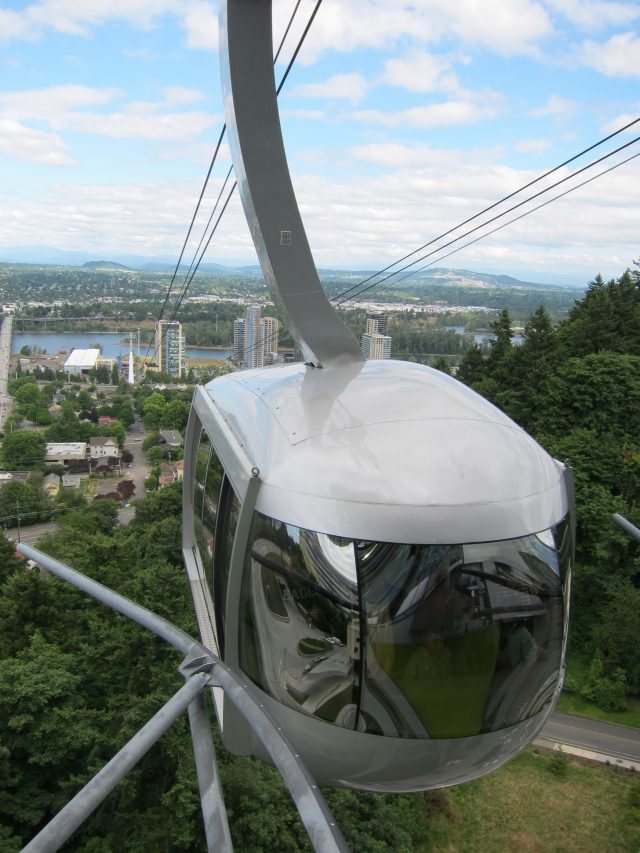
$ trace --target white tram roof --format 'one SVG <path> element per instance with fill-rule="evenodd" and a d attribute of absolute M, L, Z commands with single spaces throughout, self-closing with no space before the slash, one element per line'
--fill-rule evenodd
<path fill-rule="evenodd" d="M 563 519 L 569 506 L 563 480 L 564 466 L 551 458 L 532 438 L 502 412 L 462 384 L 440 372 L 421 365 L 390 360 L 374 360 L 338 368 L 318 369 L 299 364 L 244 371 L 222 377 L 206 385 L 206 393 L 260 474 L 261 484 L 256 508 L 263 513 L 301 527 L 353 538 L 412 543 L 454 543 L 505 539 L 545 530 Z"/>

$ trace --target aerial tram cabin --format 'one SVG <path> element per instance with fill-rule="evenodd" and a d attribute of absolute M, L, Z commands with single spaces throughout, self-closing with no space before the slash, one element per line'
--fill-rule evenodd
<path fill-rule="evenodd" d="M 526 746 L 539 731 L 560 693 L 564 671 L 573 540 L 573 502 L 570 470 L 550 456 L 507 416 L 462 384 L 429 367 L 398 361 L 364 361 L 356 341 L 329 305 L 317 277 L 291 185 L 279 126 L 272 61 L 270 5 L 262 0 L 229 0 L 221 5 L 221 64 L 231 149 L 244 207 L 268 286 L 288 320 L 304 362 L 232 373 L 196 389 L 187 434 L 185 457 L 183 549 L 203 642 L 246 679 L 319 783 L 378 791 L 408 791 L 458 783 L 495 769 Z M 224 743 L 233 753 L 266 757 L 249 727 L 220 692 L 216 706 Z"/>

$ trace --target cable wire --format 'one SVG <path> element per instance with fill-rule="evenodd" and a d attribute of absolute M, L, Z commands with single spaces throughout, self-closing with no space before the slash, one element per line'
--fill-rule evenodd
<path fill-rule="evenodd" d="M 527 189 L 601 145 L 640 122 L 640 116 L 612 133 L 596 142 L 578 153 L 497 201 L 419 247 L 401 258 L 369 276 L 337 296 L 334 300 L 340 299 L 347 294 L 359 288 L 373 279 L 408 259 L 414 255 L 466 225 Z"/>
<path fill-rule="evenodd" d="M 640 135 L 630 141 L 575 171 L 544 189 L 539 191 L 513 206 L 480 224 L 397 270 L 391 272 L 381 279 L 359 290 L 348 298 L 348 294 L 353 291 L 355 286 L 334 297 L 333 301 L 335 306 L 339 306 L 350 298 L 358 297 L 391 278 L 461 240 L 497 220 L 550 191 L 560 185 L 602 162 L 639 141 Z M 431 245 L 434 241 L 426 245 Z"/>
<path fill-rule="evenodd" d="M 192 262 L 187 273 L 182 290 L 178 298 L 169 322 L 173 321 L 185 297 L 189 287 L 211 242 L 221 218 L 225 211 L 237 184 L 235 181 L 194 268 Z M 298 55 L 323 0 L 318 0 L 305 27 L 283 76 L 276 90 L 276 97 L 280 93 Z M 186 244 L 214 163 L 218 150 L 226 129 L 226 123 L 222 130 L 206 180 L 185 242 Z M 297 1 L 286 29 L 274 58 L 274 65 L 279 56 L 300 4 L 300 0 Z M 222 188 L 215 206 L 196 251 L 197 255 L 222 193 L 230 175 L 233 167 L 231 167 Z M 175 272 L 156 324 L 156 328 L 160 324 L 171 290 L 175 276 Z M 151 342 L 143 359 L 146 363 L 151 347 Z M 159 346 L 156 347 L 151 360 L 153 360 L 157 354 Z M 180 261 L 176 268 L 177 272 Z"/>
<path fill-rule="evenodd" d="M 491 235 L 513 223 L 537 211 L 551 203 L 594 181 L 602 176 L 639 157 L 640 157 L 640 151 L 592 177 L 585 180 L 563 192 L 522 213 L 510 220 L 466 243 L 456 248 L 442 256 L 415 270 L 413 270 L 393 283 L 396 284 L 417 273 L 455 254 L 465 248 L 478 242 L 486 237 Z"/>

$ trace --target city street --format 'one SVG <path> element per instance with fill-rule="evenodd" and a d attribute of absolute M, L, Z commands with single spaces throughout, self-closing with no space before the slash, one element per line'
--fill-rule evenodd
<path fill-rule="evenodd" d="M 123 474 L 130 474 L 135 486 L 134 499 L 142 499 L 146 494 L 144 483 L 148 473 L 142 446 L 145 435 L 142 422 L 136 412 L 134 422 L 127 433 L 124 447 L 133 455 L 133 460 L 131 464 L 131 468 L 127 468 L 126 465 L 122 467 Z"/>

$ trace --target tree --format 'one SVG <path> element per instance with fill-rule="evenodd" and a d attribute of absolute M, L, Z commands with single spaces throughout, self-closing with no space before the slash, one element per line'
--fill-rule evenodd
<path fill-rule="evenodd" d="M 37 404 L 40 402 L 40 392 L 37 384 L 26 384 L 16 390 L 14 396 L 17 403 L 22 406 L 27 406 Z"/>
<path fill-rule="evenodd" d="M 36 466 L 42 464 L 44 458 L 46 442 L 44 435 L 39 431 L 14 431 L 7 434 L 4 439 L 2 449 L 2 459 L 4 466 L 10 470 L 19 470 Z"/>
<path fill-rule="evenodd" d="M 160 425 L 167 405 L 165 399 L 161 393 L 153 392 L 145 401 L 143 407 L 143 418 L 146 429 L 157 429 Z"/>
<path fill-rule="evenodd" d="M 173 400 L 167 403 L 160 420 L 161 427 L 177 430 L 182 430 L 186 425 L 188 420 L 190 407 L 187 403 L 179 400 Z"/>
<path fill-rule="evenodd" d="M 18 526 L 18 516 L 22 525 L 36 524 L 40 519 L 41 513 L 44 507 L 37 489 L 30 485 L 17 480 L 13 480 L 0 487 L 0 526 L 6 528 Z"/>

